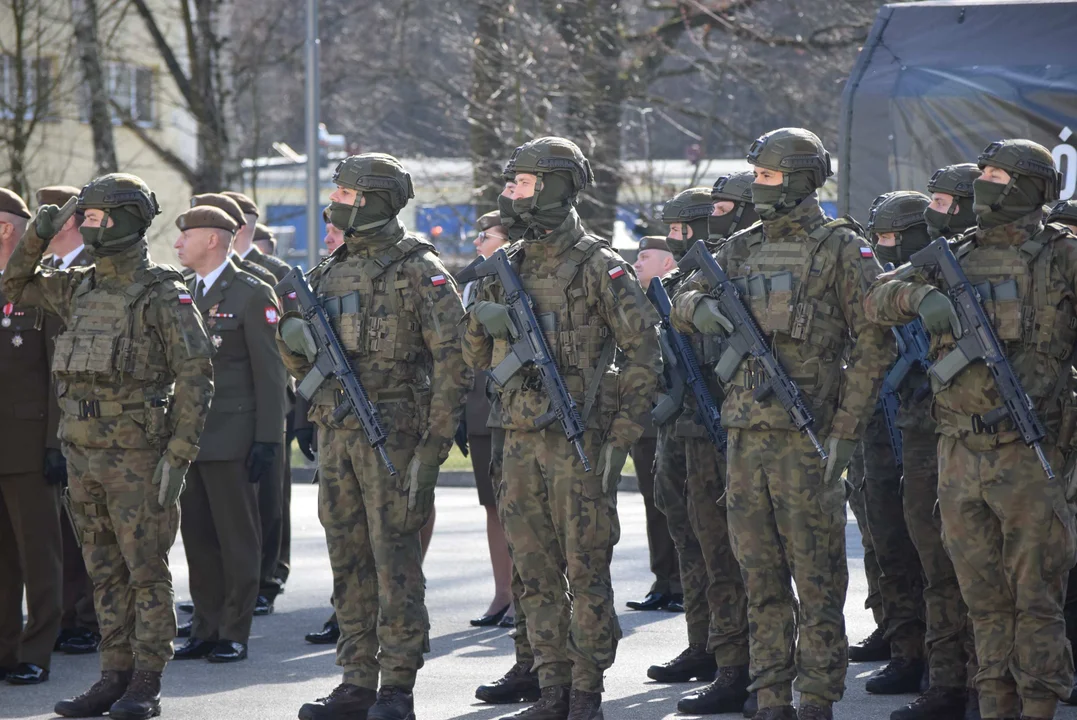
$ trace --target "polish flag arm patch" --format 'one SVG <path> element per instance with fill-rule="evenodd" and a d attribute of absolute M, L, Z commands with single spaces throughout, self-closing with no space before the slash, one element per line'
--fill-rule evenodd
<path fill-rule="evenodd" d="M 266 322 L 271 325 L 276 325 L 279 321 L 279 314 L 276 308 L 272 306 L 267 306 L 264 311 Z"/>
<path fill-rule="evenodd" d="M 861 257 L 865 259 L 874 257 L 873 250 L 869 247 L 865 246 L 861 246 L 860 251 Z"/>
<path fill-rule="evenodd" d="M 447 282 L 446 276 L 443 274 L 439 274 L 430 277 L 430 281 L 432 286 L 436 287 L 441 286 L 446 284 Z"/>
<path fill-rule="evenodd" d="M 617 266 L 618 267 L 611 268 L 608 272 L 609 277 L 612 279 L 616 279 L 621 277 L 625 275 L 625 271 L 623 267 Z"/>
<path fill-rule="evenodd" d="M 187 293 L 180 293 L 178 296 L 179 302 L 180 304 L 187 305 L 193 304 L 193 300 L 191 295 Z"/>

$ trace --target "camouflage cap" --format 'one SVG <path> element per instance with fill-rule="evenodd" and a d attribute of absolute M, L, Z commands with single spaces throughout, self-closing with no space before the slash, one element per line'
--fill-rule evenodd
<path fill-rule="evenodd" d="M 1058 171 L 1051 152 L 1038 143 L 1023 139 L 1009 139 L 992 143 L 980 154 L 977 164 L 982 169 L 988 166 L 996 167 L 1006 171 L 1015 176 L 1024 176 L 1038 179 L 1044 182 L 1044 202 L 1051 202 L 1058 199 L 1061 187 L 1061 175 Z"/>
<path fill-rule="evenodd" d="M 1057 202 L 1051 209 L 1046 221 L 1049 223 L 1061 223 L 1070 225 L 1077 224 L 1077 200 L 1072 199 L 1070 200 Z"/>
<path fill-rule="evenodd" d="M 49 205 L 63 206 L 69 199 L 79 197 L 80 189 L 73 186 L 56 185 L 45 187 L 38 189 L 35 195 L 36 202 L 38 207 Z"/>
<path fill-rule="evenodd" d="M 242 193 L 233 191 L 222 191 L 220 194 L 224 195 L 234 200 L 241 209 L 244 214 L 259 216 L 260 214 L 258 206 L 246 195 Z"/>
<path fill-rule="evenodd" d="M 746 159 L 752 165 L 786 173 L 804 170 L 809 172 L 816 186 L 821 187 L 832 174 L 830 154 L 826 151 L 821 141 L 814 133 L 802 128 L 782 128 L 766 133 L 750 145 Z"/>
<path fill-rule="evenodd" d="M 241 207 L 233 198 L 221 193 L 207 193 L 193 196 L 190 202 L 191 208 L 202 206 L 210 206 L 221 210 L 234 220 L 237 228 L 246 224 L 246 217 Z"/>
<path fill-rule="evenodd" d="M 476 229 L 482 232 L 494 227 L 501 226 L 502 222 L 499 211 L 493 211 L 480 216 L 475 222 Z"/>
<path fill-rule="evenodd" d="M 90 209 L 110 210 L 122 207 L 126 207 L 147 226 L 160 211 L 155 195 L 141 178 L 127 173 L 112 173 L 94 179 L 81 189 L 78 200 L 77 209 L 83 211 Z"/>
<path fill-rule="evenodd" d="M 685 223 L 702 218 L 709 217 L 713 211 L 712 189 L 708 187 L 693 187 L 679 193 L 664 204 L 662 211 L 662 221 L 667 224 L 678 223 Z"/>
<path fill-rule="evenodd" d="M 956 197 L 973 198 L 973 182 L 980 177 L 981 171 L 975 163 L 962 163 L 946 166 L 939 169 L 934 173 L 928 182 L 928 193 L 940 192 Z"/>
<path fill-rule="evenodd" d="M 391 208 L 397 213 L 415 196 L 411 176 L 397 159 L 391 155 L 380 153 L 366 153 L 361 155 L 349 156 L 340 162 L 334 172 L 332 180 L 334 184 L 361 192 L 366 191 L 381 191 L 388 195 Z"/>
<path fill-rule="evenodd" d="M 205 228 L 222 230 L 232 234 L 240 227 L 231 216 L 223 210 L 211 205 L 198 205 L 182 213 L 176 220 L 176 226 L 182 231 Z"/>
<path fill-rule="evenodd" d="M 750 171 L 743 171 L 719 177 L 716 181 L 711 191 L 711 198 L 713 202 L 727 201 L 752 203 L 752 193 L 751 186 L 754 181 L 754 173 Z"/>
<path fill-rule="evenodd" d="M 867 227 L 868 231 L 876 234 L 887 233 L 898 233 L 916 225 L 926 225 L 924 212 L 931 202 L 930 198 L 921 193 L 913 191 L 896 191 L 881 195 L 873 203 L 870 209 Z"/>
<path fill-rule="evenodd" d="M 672 252 L 665 236 L 645 236 L 640 241 L 638 251 L 651 250 L 658 250 L 668 252 Z"/>
<path fill-rule="evenodd" d="M 275 236 L 269 227 L 261 223 L 257 223 L 255 226 L 255 230 L 253 240 L 275 241 Z"/>
<path fill-rule="evenodd" d="M 579 193 L 594 182 L 594 175 L 588 160 L 576 144 L 565 138 L 553 136 L 536 138 L 516 148 L 506 167 L 506 172 L 510 172 L 514 178 L 517 173 L 525 173 L 538 175 L 562 170 L 571 176 L 575 193 Z"/>
<path fill-rule="evenodd" d="M 28 219 L 32 216 L 26 204 L 20 196 L 11 190 L 4 188 L 0 188 L 0 211 Z"/>

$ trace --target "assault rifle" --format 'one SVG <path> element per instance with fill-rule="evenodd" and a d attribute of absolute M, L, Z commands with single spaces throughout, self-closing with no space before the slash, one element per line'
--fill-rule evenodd
<path fill-rule="evenodd" d="M 711 441 L 722 453 L 726 449 L 727 435 L 721 424 L 720 411 L 701 373 L 694 350 L 688 337 L 673 328 L 670 321 L 672 306 L 670 298 L 660 278 L 656 277 L 650 281 L 646 295 L 657 310 L 661 319 L 660 340 L 668 369 L 675 385 L 674 391 L 679 390 L 679 398 L 668 396 L 656 406 L 652 414 L 659 423 L 667 421 L 682 404 L 684 388 L 689 389 L 695 399 L 697 410 L 696 419 L 704 426 Z"/>
<path fill-rule="evenodd" d="M 384 448 L 388 436 L 383 428 L 375 406 L 370 400 L 359 378 L 352 367 L 324 309 L 315 296 L 301 269 L 296 266 L 276 286 L 277 295 L 295 294 L 298 307 L 310 329 L 318 351 L 312 369 L 299 384 L 296 392 L 309 402 L 321 386 L 330 378 L 336 379 L 343 398 L 334 410 L 332 416 L 333 422 L 340 423 L 350 412 L 358 419 L 371 447 L 375 448 L 390 474 L 394 476 L 398 473 Z"/>
<path fill-rule="evenodd" d="M 909 257 L 909 262 L 915 268 L 935 267 L 961 323 L 961 336 L 954 339 L 957 347 L 932 365 L 928 373 L 940 383 L 946 385 L 969 365 L 978 361 L 985 362 L 990 372 L 1004 404 L 982 416 L 973 415 L 973 431 L 994 432 L 1000 422 L 1009 418 L 1027 446 L 1034 450 L 1048 478 L 1054 479 L 1054 473 L 1042 449 L 1041 442 L 1047 433 L 1036 413 L 1032 401 L 1022 387 L 1007 358 L 981 303 L 982 297 L 965 275 L 945 238 L 939 238 Z"/>
<path fill-rule="evenodd" d="M 788 414 L 795 427 L 805 433 L 822 459 L 827 459 L 828 455 L 816 436 L 812 427 L 814 416 L 807 404 L 799 387 L 782 366 L 741 298 L 738 288 L 713 257 L 702 241 L 696 241 L 678 264 L 683 272 L 698 270 L 714 294 L 723 314 L 732 321 L 734 328 L 727 341 L 727 345 L 715 369 L 722 383 L 728 382 L 746 357 L 751 356 L 762 372 L 764 383 L 754 391 L 755 400 L 760 402 L 773 394 Z"/>

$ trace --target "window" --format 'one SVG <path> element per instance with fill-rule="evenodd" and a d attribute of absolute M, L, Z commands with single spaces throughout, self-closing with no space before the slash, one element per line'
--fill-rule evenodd
<path fill-rule="evenodd" d="M 115 106 L 110 107 L 113 124 L 121 124 L 123 118 L 128 116 L 143 127 L 153 126 L 155 122 L 154 84 L 155 76 L 153 69 L 124 63 L 112 62 L 105 66 L 106 81 L 111 100 L 115 102 Z M 90 122 L 90 102 L 85 82 L 80 86 L 79 109 L 79 117 L 81 122 Z"/>
<path fill-rule="evenodd" d="M 36 117 L 43 119 L 51 117 L 50 95 L 53 88 L 52 79 L 53 57 L 38 57 L 30 60 L 28 70 L 23 80 L 23 99 L 24 117 L 28 119 Z M 19 104 L 19 64 L 14 56 L 4 53 L 0 58 L 0 117 L 12 118 Z"/>

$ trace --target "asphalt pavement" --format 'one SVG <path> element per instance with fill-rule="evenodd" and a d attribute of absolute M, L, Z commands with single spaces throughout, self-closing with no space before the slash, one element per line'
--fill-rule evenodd
<path fill-rule="evenodd" d="M 341 681 L 333 648 L 304 643 L 303 633 L 320 628 L 330 613 L 331 575 L 322 531 L 316 514 L 316 487 L 296 484 L 293 488 L 293 566 L 286 592 L 278 598 L 274 615 L 255 619 L 249 660 L 231 665 L 214 665 L 198 660 L 171 663 L 164 676 L 163 719 L 283 720 L 296 717 L 302 703 L 327 694 Z M 472 719 L 492 720 L 519 708 L 515 706 L 491 707 L 473 700 L 474 687 L 497 678 L 512 665 L 512 641 L 505 629 L 472 629 L 467 620 L 483 613 L 492 594 L 483 509 L 478 506 L 474 489 L 449 487 L 438 490 L 436 528 L 426 564 L 432 647 L 415 688 L 418 720 Z M 700 685 L 657 685 L 646 678 L 646 667 L 675 657 L 686 645 L 683 615 L 660 612 L 631 612 L 624 608 L 625 601 L 642 598 L 650 586 L 643 505 L 637 492 L 619 493 L 622 538 L 615 552 L 613 571 L 617 606 L 624 634 L 615 665 L 607 672 L 604 705 L 607 720 L 655 720 L 678 717 L 675 701 Z M 83 692 L 99 675 L 97 656 L 68 656 L 54 655 L 51 680 L 39 686 L 15 687 L 0 682 L 0 718 L 51 718 L 55 701 Z M 852 664 L 849 669 L 845 699 L 835 707 L 835 717 L 844 720 L 882 720 L 914 696 L 874 697 L 864 693 L 865 678 L 881 664 Z M 872 617 L 862 606 L 866 593 L 859 533 L 850 513 L 847 540 L 851 580 L 846 608 L 847 633 L 853 643 L 873 631 Z M 177 599 L 188 599 L 186 560 L 180 541 L 171 553 Z M 1063 708 L 1056 717 L 1077 719 L 1077 708 Z"/>

